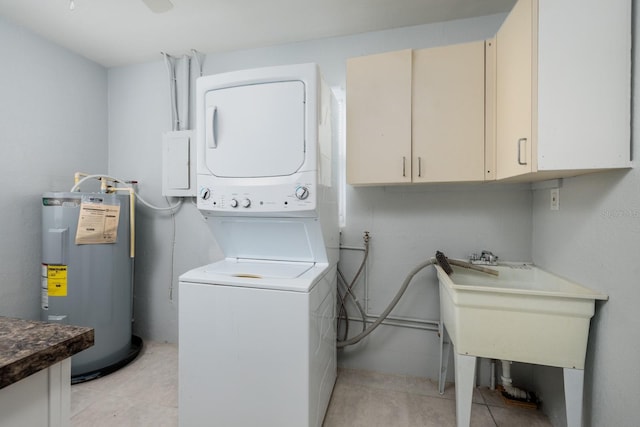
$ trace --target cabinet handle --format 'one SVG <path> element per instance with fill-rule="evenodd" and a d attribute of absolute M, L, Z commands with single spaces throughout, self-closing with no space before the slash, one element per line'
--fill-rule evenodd
<path fill-rule="evenodd" d="M 406 158 L 407 157 L 403 156 L 403 167 L 402 172 L 403 170 L 402 175 L 404 177 L 406 177 Z"/>
<path fill-rule="evenodd" d="M 525 160 L 524 163 L 521 159 L 521 155 L 522 151 L 521 147 L 523 142 L 526 144 L 527 140 L 527 138 L 521 138 L 518 140 L 517 151 L 517 160 L 519 165 L 527 165 L 527 163 Z"/>
<path fill-rule="evenodd" d="M 421 177 L 421 157 L 418 157 L 418 177 Z"/>

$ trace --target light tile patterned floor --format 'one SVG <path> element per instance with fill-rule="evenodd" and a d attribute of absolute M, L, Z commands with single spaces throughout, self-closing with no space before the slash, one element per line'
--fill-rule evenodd
<path fill-rule="evenodd" d="M 355 370 L 341 369 L 325 419 L 324 427 L 374 427 L 378 426 L 411 427 L 455 427 L 455 390 L 453 384 L 447 384 L 444 395 L 439 395 L 437 382 L 425 378 L 391 375 Z M 474 390 L 471 418 L 471 427 L 552 427 L 545 415 L 536 410 L 507 406 L 498 392 L 483 388 Z"/>
<path fill-rule="evenodd" d="M 177 371 L 178 354 L 176 345 L 150 342 L 145 342 L 141 355 L 133 362 L 124 368 L 100 379 L 72 386 L 71 409 L 71 426 L 76 427 L 174 427 L 178 425 Z M 383 374 L 341 368 L 325 420 L 324 427 L 383 427 L 440 427 L 455 426 L 455 411 L 454 388 L 449 384 L 443 397 L 438 394 L 437 383 L 427 379 Z M 505 405 L 499 395 L 486 389 L 477 389 L 474 393 L 471 426 L 476 427 L 551 427 L 548 419 L 539 411 L 511 407 Z"/>
<path fill-rule="evenodd" d="M 145 342 L 142 352 L 133 362 L 121 369 L 102 378 L 72 386 L 71 405 L 71 426 L 76 427 L 174 427 L 178 425 L 178 400 L 177 391 L 178 351 L 175 345 L 150 342 Z"/>

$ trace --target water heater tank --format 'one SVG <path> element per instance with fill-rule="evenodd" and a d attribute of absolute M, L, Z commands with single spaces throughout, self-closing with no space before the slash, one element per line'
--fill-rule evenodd
<path fill-rule="evenodd" d="M 129 195 L 122 194 L 51 192 L 42 195 L 42 287 L 41 316 L 44 321 L 92 327 L 95 331 L 95 346 L 73 356 L 71 362 L 72 379 L 89 375 L 89 379 L 111 371 L 133 359 L 141 342 L 138 337 L 132 337 L 133 260 L 130 251 Z M 102 235 L 90 234 L 96 230 L 102 230 Z"/>

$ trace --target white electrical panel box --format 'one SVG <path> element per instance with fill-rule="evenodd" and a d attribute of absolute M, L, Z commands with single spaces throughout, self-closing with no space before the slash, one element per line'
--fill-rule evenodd
<path fill-rule="evenodd" d="M 196 193 L 195 140 L 195 132 L 190 130 L 178 131 L 167 132 L 163 134 L 162 159 L 162 192 L 163 196 L 177 197 L 195 197 Z"/>

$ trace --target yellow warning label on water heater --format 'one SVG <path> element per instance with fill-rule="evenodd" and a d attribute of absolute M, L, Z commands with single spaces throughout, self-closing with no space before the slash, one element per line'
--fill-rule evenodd
<path fill-rule="evenodd" d="M 61 265 L 47 265 L 48 296 L 56 297 L 67 296 L 67 266 Z"/>

